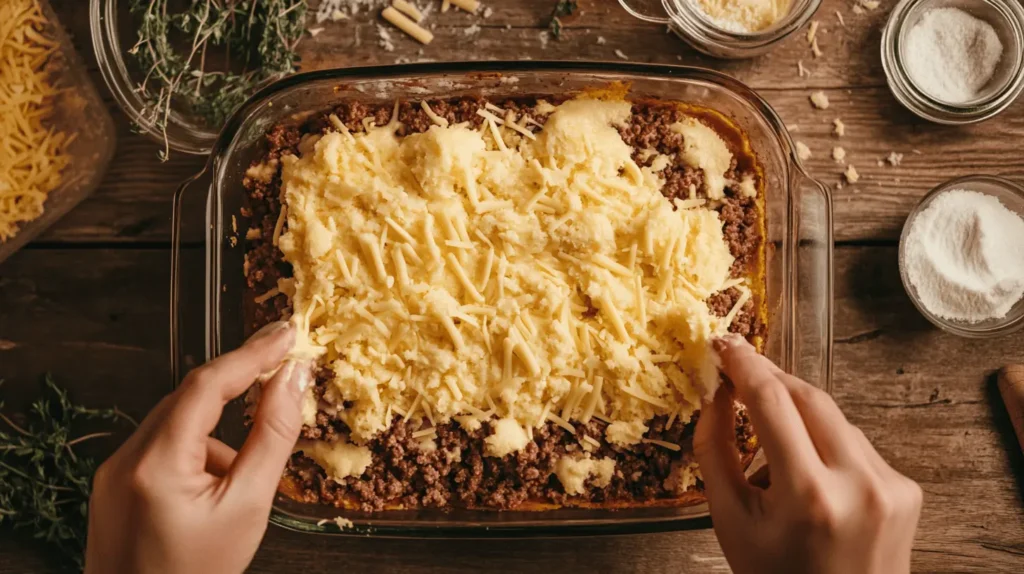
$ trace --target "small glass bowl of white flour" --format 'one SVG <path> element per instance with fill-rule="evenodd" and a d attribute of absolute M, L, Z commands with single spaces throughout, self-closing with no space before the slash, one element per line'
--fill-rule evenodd
<path fill-rule="evenodd" d="M 918 116 L 937 123 L 958 125 L 974 123 L 993 117 L 1011 104 L 1024 90 L 1024 8 L 1019 0 L 902 0 L 893 8 L 882 35 L 882 61 L 889 87 L 897 100 Z"/>
<path fill-rule="evenodd" d="M 1008 180 L 992 176 L 976 175 L 951 180 L 930 191 L 909 215 L 903 228 L 899 248 L 899 268 L 904 287 L 913 303 L 928 320 L 945 331 L 964 337 L 983 338 L 1002 336 L 1024 327 L 1024 188 Z"/>

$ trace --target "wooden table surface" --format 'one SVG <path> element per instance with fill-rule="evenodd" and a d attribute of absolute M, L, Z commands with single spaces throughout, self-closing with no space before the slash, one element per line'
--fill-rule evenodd
<path fill-rule="evenodd" d="M 1024 99 L 983 125 L 961 128 L 930 125 L 901 108 L 888 91 L 879 58 L 880 31 L 895 0 L 884 0 L 878 9 L 857 14 L 848 0 L 824 0 L 816 16 L 822 57 L 814 58 L 801 31 L 766 56 L 742 62 L 722 62 L 702 57 L 660 26 L 631 19 L 613 0 L 579 0 L 583 13 L 567 21 L 560 40 L 542 34 L 554 0 L 493 1 L 489 18 L 436 10 L 437 0 L 419 0 L 433 6 L 434 44 L 423 48 L 394 30 L 394 51 L 379 47 L 375 13 L 324 25 L 324 32 L 301 43 L 305 69 L 425 60 L 472 59 L 559 59 L 616 60 L 616 49 L 632 61 L 702 65 L 729 72 L 759 91 L 814 154 L 807 164 L 813 175 L 834 185 L 844 167 L 831 161 L 831 147 L 841 145 L 861 175 L 860 183 L 835 189 L 835 398 L 853 423 L 860 425 L 891 465 L 920 483 L 926 496 L 913 556 L 915 572 L 1024 572 L 1024 460 L 994 386 L 993 373 L 1001 364 L 1024 359 L 1021 336 L 984 341 L 961 340 L 934 329 L 914 310 L 899 281 L 896 243 L 905 215 L 929 188 L 948 178 L 977 173 L 997 174 L 1024 183 Z M 119 126 L 118 153 L 100 189 L 43 236 L 0 266 L 0 376 L 7 409 L 23 406 L 39 389 L 40 375 L 49 371 L 83 403 L 99 406 L 115 404 L 140 418 L 169 388 L 167 315 L 171 195 L 177 183 L 201 168 L 204 159 L 176 153 L 165 164 L 157 160 L 157 145 L 133 132 L 112 101 L 94 65 L 85 0 L 56 0 L 52 3 L 71 32 Z M 527 541 L 402 541 L 303 536 L 271 527 L 252 567 L 252 572 L 401 572 L 567 570 L 662 572 L 700 572 L 728 570 L 711 530 L 624 537 Z M 4 530 L 0 545 L 0 573 L 46 570 L 45 550 Z M 832 102 L 827 112 L 813 109 L 807 96 L 822 89 Z M 191 268 L 200 270 L 202 249 L 195 244 L 186 255 Z M 196 238 L 204 224 L 197 216 L 186 225 L 186 235 Z M 878 163 L 892 151 L 905 155 L 900 166 Z M 847 124 L 844 138 L 831 135 L 834 117 Z M 800 59 L 812 75 L 798 75 Z"/>

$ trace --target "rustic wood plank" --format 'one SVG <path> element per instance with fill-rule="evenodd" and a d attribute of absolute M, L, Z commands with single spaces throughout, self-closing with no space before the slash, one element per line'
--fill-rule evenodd
<path fill-rule="evenodd" d="M 917 314 L 901 288 L 893 247 L 851 247 L 837 249 L 835 396 L 851 421 L 861 427 L 895 468 L 921 483 L 925 493 L 925 507 L 915 547 L 915 572 L 1019 572 L 1024 546 L 1020 534 L 1024 529 L 1024 461 L 989 377 L 997 367 L 1024 355 L 1019 338 L 1007 337 L 990 341 L 966 341 L 938 331 Z M 135 416 L 146 412 L 167 389 L 167 339 L 163 327 L 166 321 L 167 251 L 160 249 L 29 249 L 14 255 L 0 270 L 0 377 L 5 378 L 4 399 L 16 406 L 36 393 L 39 375 L 49 369 L 79 400 L 96 405 L 116 403 Z M 632 537 L 534 541 L 398 541 L 312 537 L 271 529 L 251 571 L 333 571 L 343 564 L 353 571 L 422 572 L 495 570 L 517 572 L 543 563 L 578 570 L 706 572 L 723 565 L 712 532 L 702 531 Z M 0 552 L 14 557 L 0 565 L 0 573 L 34 571 L 35 555 L 9 551 L 0 543 Z M 187 264 L 190 274 L 202 273 L 202 250 L 191 250 Z M 191 304 L 189 314 L 198 314 L 200 307 Z"/>

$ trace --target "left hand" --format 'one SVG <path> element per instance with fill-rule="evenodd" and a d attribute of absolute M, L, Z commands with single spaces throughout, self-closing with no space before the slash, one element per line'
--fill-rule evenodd
<path fill-rule="evenodd" d="M 295 339 L 294 329 L 286 323 L 273 323 L 254 335 L 244 346 L 190 372 L 181 386 L 156 406 L 126 443 L 97 470 L 90 502 L 85 573 L 241 573 L 250 562 L 264 534 L 280 477 L 300 432 L 302 391 L 311 383 L 310 367 L 287 361 L 264 387 L 249 437 L 239 453 L 210 435 L 218 423 L 225 404 L 245 392 L 261 373 L 271 372 L 279 365 Z"/>

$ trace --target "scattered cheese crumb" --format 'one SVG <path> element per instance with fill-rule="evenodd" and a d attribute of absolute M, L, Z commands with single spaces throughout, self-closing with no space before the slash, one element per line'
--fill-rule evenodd
<path fill-rule="evenodd" d="M 903 154 L 900 154 L 893 151 L 889 155 L 886 159 L 890 165 L 895 167 L 900 165 L 903 159 Z"/>
<path fill-rule="evenodd" d="M 470 26 L 463 29 L 463 33 L 467 36 L 479 33 L 481 28 L 478 24 L 474 24 Z"/>
<path fill-rule="evenodd" d="M 486 19 L 491 17 L 492 16 L 494 12 L 493 8 L 489 7 L 486 7 L 482 14 L 482 17 Z"/>
<path fill-rule="evenodd" d="M 840 163 L 845 161 L 846 153 L 845 149 L 841 147 L 837 146 L 832 149 L 832 157 L 835 162 Z"/>
<path fill-rule="evenodd" d="M 830 104 L 827 95 L 822 91 L 817 91 L 812 93 L 810 97 L 810 101 L 815 108 L 823 110 L 828 108 Z"/>
<path fill-rule="evenodd" d="M 880 6 L 880 0 L 860 0 L 858 4 L 868 11 L 872 11 L 876 9 Z"/>
<path fill-rule="evenodd" d="M 321 27 L 316 27 L 318 28 L 312 28 L 308 29 L 308 31 L 311 37 L 315 37 L 325 30 Z"/>
<path fill-rule="evenodd" d="M 336 9 L 331 12 L 330 18 L 333 22 L 337 22 L 344 19 L 348 19 L 348 16 L 340 10 Z"/>
<path fill-rule="evenodd" d="M 606 44 L 607 41 L 606 40 L 603 36 L 598 36 L 596 42 L 598 45 L 602 45 Z"/>
<path fill-rule="evenodd" d="M 796 149 L 799 160 L 806 160 L 812 157 L 812 153 L 809 147 L 801 141 L 796 141 Z"/>
<path fill-rule="evenodd" d="M 846 27 L 846 24 L 844 18 L 842 14 L 839 10 L 836 10 L 835 13 L 839 22 L 842 27 Z"/>
<path fill-rule="evenodd" d="M 859 179 L 859 175 L 856 170 L 853 164 L 849 164 L 846 170 L 843 175 L 849 183 L 856 183 Z"/>
<path fill-rule="evenodd" d="M 808 77 L 812 74 L 803 64 L 802 60 L 798 60 L 798 75 L 801 77 L 807 76 Z"/>
<path fill-rule="evenodd" d="M 845 125 L 840 118 L 835 118 L 833 121 L 833 133 L 838 137 L 843 137 L 845 134 Z"/>
<path fill-rule="evenodd" d="M 858 4 L 855 4 L 852 9 L 853 12 L 858 15 L 861 15 L 865 13 L 864 9 Z"/>
<path fill-rule="evenodd" d="M 538 34 L 542 50 L 547 48 L 550 36 L 548 31 L 543 31 Z"/>
<path fill-rule="evenodd" d="M 339 529 L 343 530 L 347 528 L 353 528 L 354 526 L 353 522 L 350 520 L 340 516 L 333 519 L 333 520 Z"/>
<path fill-rule="evenodd" d="M 817 38 L 815 38 L 811 43 L 811 49 L 813 54 L 815 58 L 821 57 L 823 53 L 820 49 L 818 45 Z"/>
<path fill-rule="evenodd" d="M 624 60 L 628 60 L 629 59 L 627 55 L 619 49 L 616 49 L 614 52 L 617 57 Z"/>
<path fill-rule="evenodd" d="M 806 36 L 808 44 L 813 44 L 816 37 L 816 33 L 820 23 L 815 20 L 810 23 Z"/>

